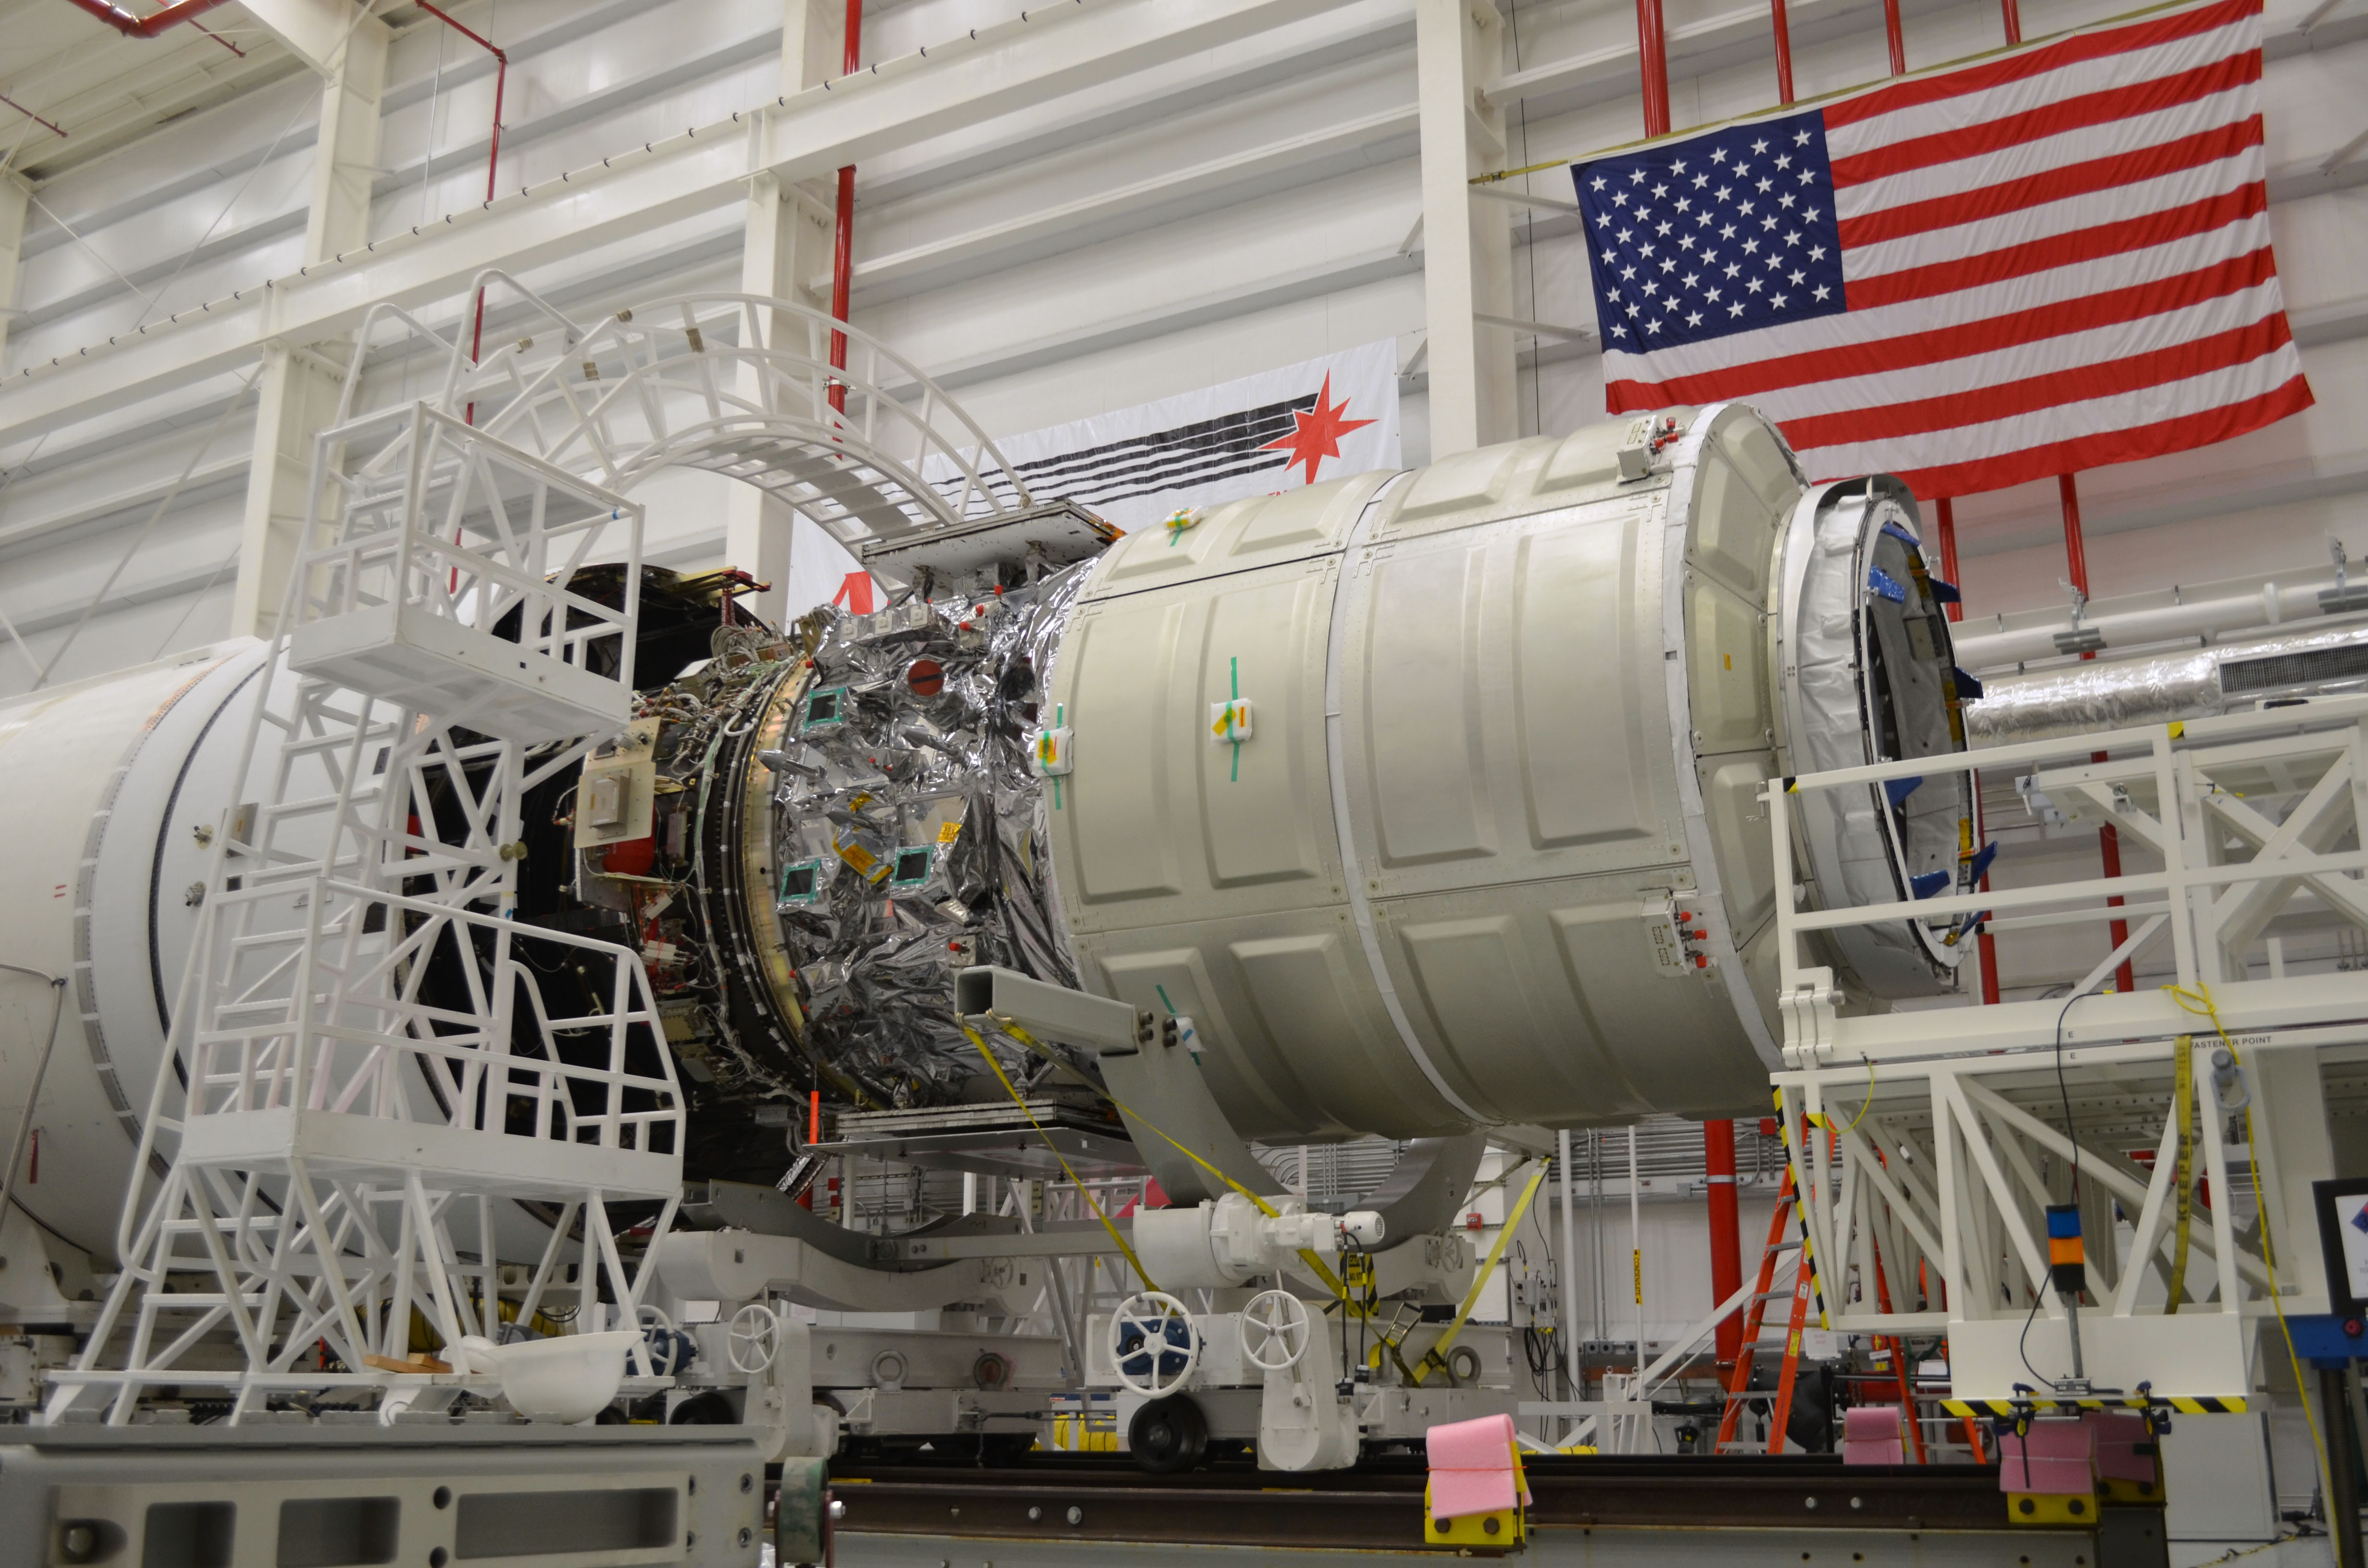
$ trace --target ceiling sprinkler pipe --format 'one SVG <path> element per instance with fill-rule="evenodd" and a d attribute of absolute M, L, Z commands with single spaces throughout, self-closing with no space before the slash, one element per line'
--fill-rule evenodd
<path fill-rule="evenodd" d="M 1661 0 L 1636 0 L 1637 34 L 1639 42 L 1643 118 L 1645 136 L 1651 138 L 1668 134 L 1671 127 L 1665 22 Z"/>
<path fill-rule="evenodd" d="M 180 0 L 143 17 L 104 0 L 68 0 L 74 6 L 130 38 L 153 39 L 165 31 L 224 4 L 227 0 Z"/>
<path fill-rule="evenodd" d="M 849 164 L 837 170 L 830 315 L 840 324 L 849 320 L 852 263 L 852 239 L 855 166 Z M 861 0 L 846 0 L 842 75 L 853 75 L 860 67 Z M 830 335 L 829 359 L 833 369 L 845 369 L 848 341 L 844 331 L 835 329 Z M 829 403 L 835 411 L 844 413 L 847 391 L 844 381 L 834 380 L 829 391 Z"/>
<path fill-rule="evenodd" d="M 491 53 L 496 64 L 496 79 L 490 137 L 486 195 L 488 204 L 495 199 L 502 130 L 507 62 L 506 52 L 486 38 L 467 27 L 427 0 L 416 0 L 420 8 Z M 484 291 L 480 287 L 475 298 L 471 354 L 472 364 L 480 361 L 484 312 Z M 473 426 L 473 403 L 465 410 L 465 421 Z"/>

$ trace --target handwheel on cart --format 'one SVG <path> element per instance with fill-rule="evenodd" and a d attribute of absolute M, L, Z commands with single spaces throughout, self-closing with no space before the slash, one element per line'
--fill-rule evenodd
<path fill-rule="evenodd" d="M 1313 1338 L 1311 1319 L 1304 1302 L 1291 1292 L 1278 1289 L 1266 1290 L 1252 1298 L 1239 1314 L 1244 1358 L 1262 1372 L 1288 1371 L 1305 1356 Z"/>
<path fill-rule="evenodd" d="M 1132 1392 L 1155 1401 L 1178 1392 L 1187 1384 L 1198 1363 L 1202 1343 L 1190 1312 L 1180 1300 L 1163 1291 L 1142 1291 L 1123 1301 L 1110 1320 L 1110 1352 L 1120 1383 Z"/>

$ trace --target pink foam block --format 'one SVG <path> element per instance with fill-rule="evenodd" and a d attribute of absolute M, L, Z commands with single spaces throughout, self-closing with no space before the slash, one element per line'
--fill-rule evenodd
<path fill-rule="evenodd" d="M 2008 1431 L 1998 1439 L 2001 1455 L 2000 1486 L 2001 1492 L 2069 1494 L 2093 1492 L 2095 1428 L 2084 1420 L 2054 1418 L 2032 1420 L 2025 1437 Z"/>
<path fill-rule="evenodd" d="M 1846 1465 L 1895 1464 L 1905 1462 L 1898 1406 L 1885 1405 L 1853 1406 L 1844 1413 L 1843 1459 Z"/>
<path fill-rule="evenodd" d="M 2151 1482 L 2156 1476 L 2155 1460 L 2152 1455 L 2137 1452 L 2137 1446 L 2152 1442 L 2144 1416 L 2128 1412 L 2089 1412 L 2084 1418 L 2095 1433 L 2097 1474 L 2109 1479 Z"/>
<path fill-rule="evenodd" d="M 1514 1424 L 1509 1415 L 1498 1415 L 1429 1427 L 1426 1435 L 1432 1516 L 1443 1519 L 1508 1509 L 1531 1500 L 1525 1484 L 1518 1484 L 1514 1455 Z"/>

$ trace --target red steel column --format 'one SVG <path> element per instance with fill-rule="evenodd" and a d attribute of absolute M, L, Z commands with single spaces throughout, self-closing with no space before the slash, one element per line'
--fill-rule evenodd
<path fill-rule="evenodd" d="M 1790 105 L 1794 101 L 1794 94 L 1786 0 L 1771 0 L 1772 24 L 1780 104 Z"/>
<path fill-rule="evenodd" d="M 849 319 L 855 168 L 852 165 L 838 168 L 834 233 L 831 316 L 843 324 Z M 842 75 L 854 75 L 860 66 L 861 0 L 847 0 Z M 835 369 L 846 369 L 848 341 L 844 331 L 833 330 L 830 341 L 830 363 Z M 828 398 L 834 410 L 844 412 L 846 398 L 845 382 L 834 380 Z"/>
<path fill-rule="evenodd" d="M 1636 0 L 1637 30 L 1639 39 L 1644 127 L 1646 137 L 1666 135 L 1671 130 L 1665 31 L 1660 0 Z"/>
<path fill-rule="evenodd" d="M 2007 44 L 2010 46 L 2020 45 L 2022 40 L 2018 0 L 2001 0 L 2002 17 Z"/>
<path fill-rule="evenodd" d="M 1906 74 L 1907 66 L 1899 0 L 1884 0 L 1884 23 L 1891 74 L 1896 76 Z M 2003 0 L 2010 7 L 2015 0 Z"/>
<path fill-rule="evenodd" d="M 1733 1120 L 1707 1120 L 1702 1124 L 1707 1174 L 1707 1197 L 1713 1306 L 1727 1300 L 1742 1286 L 1742 1271 L 1734 1125 Z M 1716 1358 L 1721 1366 L 1732 1366 L 1740 1353 L 1743 1323 L 1740 1310 L 1721 1322 L 1715 1331 Z"/>
<path fill-rule="evenodd" d="M 2085 601 L 2089 592 L 2076 476 L 2068 473 L 2059 476 L 2059 495 L 2064 527 L 2069 579 Z M 2100 848 L 2103 875 L 2110 880 L 2121 877 L 2122 869 L 2117 830 L 2109 824 L 2100 829 Z M 2115 969 L 2115 988 L 2124 995 L 2135 991 L 2133 964 L 2125 961 Z M 2128 937 L 2127 921 L 2116 920 L 2108 923 L 2111 944 L 2117 949 Z M 2125 901 L 2117 895 L 2107 899 L 2110 907 L 2122 907 Z M 2096 753 L 2092 761 L 2106 761 L 2106 753 Z M 2080 654 L 2083 661 L 2094 658 L 2093 652 Z M 2011 16 L 2012 0 L 2006 0 Z"/>

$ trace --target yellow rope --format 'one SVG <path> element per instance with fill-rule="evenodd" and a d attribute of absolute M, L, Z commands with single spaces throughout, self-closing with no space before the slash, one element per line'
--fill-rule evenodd
<path fill-rule="evenodd" d="M 1493 1278 L 1494 1271 L 1507 1245 L 1527 1212 L 1535 1195 L 1552 1167 L 1541 1158 L 1538 1169 L 1508 1218 L 1448 1328 L 1410 1372 L 1411 1381 L 1418 1387 L 1435 1367 L 1444 1367 L 1444 1353 L 1452 1346 Z M 1640 1346 L 1639 1376 L 1643 1372 Z"/>
<path fill-rule="evenodd" d="M 1144 1290 L 1156 1291 L 1159 1290 L 1129 1244 L 1071 1166 L 1047 1131 L 1041 1126 L 980 1034 L 963 1023 L 962 1028 L 1004 1088 L 1044 1142 L 1098 1219 L 1143 1282 Z"/>
<path fill-rule="evenodd" d="M 1471 177 L 1469 184 L 1493 183 L 1552 168 L 1567 168 L 1577 160 L 1573 158 L 1562 158 L 1516 168 L 1495 172 Z"/>
<path fill-rule="evenodd" d="M 2270 1285 L 2270 1299 L 2284 1339 L 2298 1394 L 2313 1440 L 2327 1497 L 2334 1497 L 2331 1469 L 2317 1417 L 2313 1413 L 2301 1362 L 2281 1301 L 2276 1275 L 2269 1202 L 2260 1189 L 2259 1145 L 2252 1123 L 2249 1096 L 2244 1111 L 2248 1143 L 2252 1150 L 2264 1265 Z M 2208 987 L 2200 981 L 2194 992 L 2175 984 L 2164 987 L 2181 1009 L 2192 1015 L 2209 1017 L 2214 1030 L 2230 1053 L 2232 1065 L 2242 1067 L 2236 1046 L 2221 1020 Z M 2224 1192 L 2220 1201 L 2229 1204 L 2233 1197 Z M 2220 1114 L 2215 1093 L 2212 1112 Z M 2231 1210 L 2231 1234 L 2235 1225 Z"/>
<path fill-rule="evenodd" d="M 2177 1232 L 2164 1315 L 2175 1315 L 2182 1303 L 2191 1248 L 2193 1178 L 2192 1175 L 2194 1108 L 2192 1073 L 2192 1035 L 2183 1035 L 2177 1038 L 2173 1115 L 2178 1118 L 2173 1179 L 2176 1191 Z"/>
<path fill-rule="evenodd" d="M 1868 1075 L 1867 1093 L 1860 1109 L 1850 1124 L 1839 1130 L 1839 1135 L 1846 1135 L 1853 1131 L 1863 1119 L 1872 1104 L 1873 1093 L 1876 1080 L 1876 1070 L 1871 1059 L 1862 1054 L 1862 1061 L 1867 1064 Z M 1821 1121 L 1829 1121 L 1829 1118 L 1822 1113 L 1817 1119 Z"/>
<path fill-rule="evenodd" d="M 1279 1211 L 1255 1192 L 1229 1176 L 1103 1088 L 1102 1093 L 1122 1113 L 1162 1139 L 1204 1171 L 1249 1201 L 1267 1218 L 1279 1218 Z M 1371 1315 L 1349 1294 L 1346 1285 L 1311 1251 L 1301 1249 L 1299 1257 L 1348 1310 L 1359 1315 Z M 1049 1061 L 1064 1065 L 1056 1055 L 1017 1022 L 1002 1015 L 994 1015 L 998 1028 L 1019 1044 Z M 986 1048 L 976 1034 L 963 1026 L 984 1053 Z"/>

